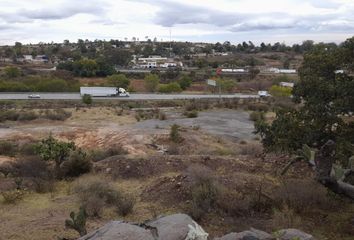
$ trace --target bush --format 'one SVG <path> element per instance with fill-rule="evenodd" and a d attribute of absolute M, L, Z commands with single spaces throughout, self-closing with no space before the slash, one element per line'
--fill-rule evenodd
<path fill-rule="evenodd" d="M 0 122 L 9 121 L 17 121 L 18 117 L 19 117 L 19 113 L 13 110 L 6 110 L 4 111 L 0 111 Z"/>
<path fill-rule="evenodd" d="M 251 113 L 250 116 L 250 120 L 254 121 L 255 122 L 263 121 L 264 119 L 264 113 L 262 112 L 255 111 Z"/>
<path fill-rule="evenodd" d="M 23 199 L 24 195 L 24 191 L 16 189 L 16 190 L 5 191 L 0 194 L 3 196 L 3 203 L 8 204 L 14 204 Z"/>
<path fill-rule="evenodd" d="M 107 183 L 107 179 L 97 176 L 84 176 L 77 180 L 73 184 L 73 192 L 77 194 L 81 203 L 81 205 L 85 207 L 88 212 L 87 213 L 91 216 L 99 216 L 102 210 L 106 205 L 110 206 L 114 206 L 120 214 L 124 216 L 128 214 L 132 211 L 135 201 L 133 197 L 129 195 L 126 195 L 114 189 L 110 183 Z"/>
<path fill-rule="evenodd" d="M 160 84 L 158 88 L 158 91 L 161 93 L 166 93 L 181 92 L 182 90 L 182 89 L 178 83 L 174 82 L 166 84 Z"/>
<path fill-rule="evenodd" d="M 327 189 L 313 180 L 294 180 L 290 180 L 284 181 L 282 185 L 275 191 L 274 195 L 274 199 L 276 203 L 280 208 L 285 205 L 292 209 L 297 213 L 306 212 L 312 209 L 325 208 L 329 206 L 329 201 L 327 195 Z"/>
<path fill-rule="evenodd" d="M 82 97 L 82 102 L 87 105 L 88 105 L 92 104 L 92 100 L 93 102 L 91 95 L 87 94 L 84 94 Z"/>
<path fill-rule="evenodd" d="M 190 111 L 188 111 L 184 112 L 184 115 L 188 118 L 197 118 L 198 116 L 198 111 L 194 110 Z"/>
<path fill-rule="evenodd" d="M 158 119 L 162 121 L 166 120 L 167 118 L 166 114 L 163 112 L 159 112 Z"/>
<path fill-rule="evenodd" d="M 130 80 L 123 74 L 115 74 L 108 77 L 107 78 L 108 82 L 111 86 L 123 88 L 127 89 L 130 83 Z"/>
<path fill-rule="evenodd" d="M 19 151 L 22 155 L 24 155 L 31 156 L 36 155 L 36 148 L 37 144 L 32 142 L 28 142 L 30 143 L 25 143 L 21 145 L 20 144 Z"/>
<path fill-rule="evenodd" d="M 63 162 L 60 167 L 61 169 L 61 173 L 66 177 L 76 177 L 86 173 L 90 172 L 92 168 L 92 164 L 90 160 L 87 157 L 86 153 L 85 153 L 80 150 L 75 150 L 77 151 L 72 151 L 69 156 L 68 159 Z"/>
<path fill-rule="evenodd" d="M 179 84 L 182 89 L 185 90 L 189 87 L 190 87 L 192 83 L 192 79 L 188 76 L 184 75 L 184 77 L 183 75 L 179 81 Z"/>
<path fill-rule="evenodd" d="M 155 92 L 157 88 L 159 83 L 159 79 L 158 75 L 154 74 L 149 74 L 145 76 L 144 83 L 146 90 L 150 92 Z"/>
<path fill-rule="evenodd" d="M 43 117 L 47 119 L 52 120 L 63 121 L 71 117 L 72 116 L 71 112 L 68 112 L 62 109 L 56 109 L 54 110 L 46 110 Z"/>
<path fill-rule="evenodd" d="M 300 228 L 301 226 L 302 221 L 300 216 L 295 213 L 292 209 L 285 205 L 283 208 L 274 210 L 272 218 L 272 226 L 274 230 L 279 229 L 296 228 Z"/>
<path fill-rule="evenodd" d="M 12 164 L 9 162 L 4 162 L 6 163 L 2 163 L 0 166 L 0 173 L 2 173 L 5 177 L 5 178 L 10 174 L 14 172 L 14 170 Z"/>
<path fill-rule="evenodd" d="M 8 66 L 4 68 L 5 76 L 9 78 L 15 78 L 20 76 L 21 74 L 21 72 L 19 68 L 10 66 Z"/>
<path fill-rule="evenodd" d="M 121 195 L 117 200 L 116 204 L 117 211 L 121 216 L 125 216 L 131 213 L 133 210 L 135 203 L 135 198 L 131 195 Z"/>
<path fill-rule="evenodd" d="M 203 166 L 199 165 L 193 165 L 188 168 L 187 172 L 192 181 L 191 191 L 192 205 L 191 213 L 193 218 L 200 219 L 205 213 L 209 212 L 214 209 L 215 209 L 217 201 L 220 191 L 220 187 L 216 182 L 212 174 L 211 170 Z"/>
<path fill-rule="evenodd" d="M 179 132 L 180 126 L 176 124 L 174 124 L 171 126 L 170 133 L 170 140 L 176 143 L 178 143 L 182 141 L 183 141 L 183 139 L 180 134 Z"/>
<path fill-rule="evenodd" d="M 275 97 L 287 97 L 291 96 L 292 92 L 292 88 L 284 87 L 276 85 L 273 85 L 269 90 L 270 94 Z"/>
<path fill-rule="evenodd" d="M 17 120 L 20 121 L 30 121 L 38 118 L 38 116 L 35 112 L 31 111 L 22 111 L 24 112 L 20 112 Z"/>
<path fill-rule="evenodd" d="M 262 154 L 263 150 L 263 148 L 261 144 L 253 143 L 241 143 L 240 150 L 239 154 L 242 155 L 254 156 L 258 156 Z"/>
<path fill-rule="evenodd" d="M 10 141 L 2 140 L 0 140 L 0 153 L 1 155 L 14 156 L 16 154 L 17 150 L 17 145 L 14 143 Z"/>

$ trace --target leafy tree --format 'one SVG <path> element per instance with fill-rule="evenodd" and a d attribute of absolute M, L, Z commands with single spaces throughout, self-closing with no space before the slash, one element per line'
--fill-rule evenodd
<path fill-rule="evenodd" d="M 73 70 L 75 74 L 84 77 L 90 77 L 95 76 L 97 71 L 98 71 L 98 66 L 96 61 L 91 59 L 82 59 L 78 61 L 75 61 L 73 65 Z"/>
<path fill-rule="evenodd" d="M 76 149 L 74 142 L 65 142 L 57 140 L 51 135 L 47 138 L 42 140 L 36 147 L 36 151 L 43 160 L 48 161 L 54 161 L 56 165 L 57 168 L 61 167 L 60 166 L 66 159 L 69 155 L 71 151 Z"/>
<path fill-rule="evenodd" d="M 171 82 L 173 83 L 164 84 L 160 84 L 158 88 L 158 91 L 162 93 L 168 93 L 177 92 L 181 92 L 182 90 L 182 89 L 178 83 L 176 82 Z"/>
<path fill-rule="evenodd" d="M 15 78 L 20 76 L 21 74 L 20 70 L 16 67 L 8 66 L 4 68 L 5 76 L 9 78 Z"/>
<path fill-rule="evenodd" d="M 150 92 L 155 92 L 157 88 L 159 83 L 159 79 L 158 75 L 154 74 L 149 74 L 145 76 L 144 82 L 146 90 Z"/>
<path fill-rule="evenodd" d="M 232 91 L 236 85 L 236 84 L 234 80 L 226 79 L 217 79 L 217 86 L 220 86 L 221 87 L 221 91 L 224 92 L 232 92 Z"/>
<path fill-rule="evenodd" d="M 269 90 L 270 94 L 275 97 L 287 97 L 291 96 L 292 90 L 291 88 L 279 86 L 277 85 L 273 85 Z"/>
<path fill-rule="evenodd" d="M 191 86 L 192 82 L 192 78 L 186 75 L 183 75 L 178 82 L 179 82 L 180 87 L 184 90 L 185 90 L 189 87 Z"/>
<path fill-rule="evenodd" d="M 113 75 L 108 77 L 107 79 L 109 84 L 116 87 L 121 87 L 126 89 L 130 84 L 130 80 L 123 74 L 115 74 Z"/>
<path fill-rule="evenodd" d="M 337 149 L 336 154 L 337 160 L 345 165 L 349 157 L 354 154 L 354 150 L 353 146 L 354 142 L 354 122 L 345 120 L 345 114 L 351 114 L 354 110 L 354 78 L 346 74 L 336 73 L 336 69 L 341 69 L 354 59 L 350 58 L 343 58 L 343 53 L 347 50 L 343 47 L 339 48 L 322 44 L 319 44 L 304 56 L 304 61 L 300 70 L 300 80 L 293 90 L 294 101 L 302 104 L 295 109 L 284 109 L 278 110 L 276 118 L 273 123 L 269 125 L 263 122 L 256 125 L 257 132 L 261 134 L 264 146 L 269 150 L 276 150 L 288 152 L 294 152 L 304 144 L 314 147 L 320 147 L 329 140 L 335 140 Z"/>

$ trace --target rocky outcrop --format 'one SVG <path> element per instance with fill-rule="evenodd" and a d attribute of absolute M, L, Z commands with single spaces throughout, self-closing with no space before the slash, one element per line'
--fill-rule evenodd
<path fill-rule="evenodd" d="M 275 240 L 275 238 L 271 235 L 265 232 L 252 228 L 250 230 L 241 232 L 239 233 L 231 233 L 224 236 L 220 238 L 214 239 L 217 240 Z"/>
<path fill-rule="evenodd" d="M 120 221 L 114 221 L 93 232 L 82 237 L 78 240 L 207 240 L 208 234 L 186 214 L 176 214 L 164 217 L 163 217 L 140 224 L 128 223 Z"/>
<path fill-rule="evenodd" d="M 283 240 L 291 240 L 295 239 L 300 240 L 315 240 L 315 239 L 312 235 L 308 234 L 296 229 L 285 229 L 281 230 L 276 233 L 278 237 L 278 239 Z"/>
<path fill-rule="evenodd" d="M 81 240 L 118 240 L 116 239 L 123 240 L 155 240 L 149 229 L 148 230 L 139 226 L 119 221 L 114 221 L 107 224 L 101 228 L 78 239 Z"/>
<path fill-rule="evenodd" d="M 81 240 L 208 240 L 208 234 L 186 214 L 176 214 L 162 217 L 140 224 L 130 223 L 119 221 L 114 221 L 107 224 L 101 228 L 78 239 Z M 313 236 L 296 229 L 285 229 L 277 231 L 274 235 L 269 234 L 263 231 L 252 228 L 249 230 L 237 233 L 231 233 L 219 238 L 213 240 L 291 240 L 295 239 L 300 240 L 315 240 Z"/>

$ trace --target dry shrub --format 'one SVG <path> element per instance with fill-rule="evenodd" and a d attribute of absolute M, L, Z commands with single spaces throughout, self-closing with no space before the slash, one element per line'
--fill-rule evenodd
<path fill-rule="evenodd" d="M 19 152 L 23 155 L 33 156 L 36 155 L 36 143 L 30 142 L 26 142 L 28 143 L 25 143 L 19 146 Z"/>
<path fill-rule="evenodd" d="M 11 141 L 4 140 L 0 140 L 0 155 L 13 156 L 14 156 L 17 151 L 17 145 Z"/>
<path fill-rule="evenodd" d="M 24 191 L 23 190 L 15 189 L 17 190 L 13 190 L 2 192 L 1 194 L 3 197 L 3 203 L 6 204 L 14 204 L 23 199 L 24 195 Z"/>
<path fill-rule="evenodd" d="M 257 143 L 249 143 L 247 144 L 243 144 L 239 146 L 240 150 L 240 152 L 238 152 L 242 155 L 257 156 L 258 156 L 262 154 L 263 150 L 263 148 L 261 144 Z"/>
<path fill-rule="evenodd" d="M 43 118 L 49 119 L 50 120 L 63 121 L 71 117 L 72 115 L 72 113 L 59 108 L 60 109 L 50 110 L 46 110 L 43 116 Z"/>
<path fill-rule="evenodd" d="M 38 118 L 38 116 L 35 112 L 29 111 L 22 111 L 24 112 L 19 112 L 19 115 L 17 120 L 20 121 L 30 121 Z"/>
<path fill-rule="evenodd" d="M 127 194 L 120 196 L 115 204 L 118 214 L 122 216 L 125 216 L 131 213 L 132 212 L 136 201 L 134 197 L 134 196 Z"/>
<path fill-rule="evenodd" d="M 302 222 L 301 217 L 296 214 L 294 210 L 293 210 L 286 205 L 279 210 L 280 209 L 275 209 L 272 216 L 272 221 L 271 219 L 273 229 L 275 229 L 300 228 Z"/>
<path fill-rule="evenodd" d="M 221 191 L 219 185 L 215 179 L 210 169 L 204 166 L 200 165 L 192 165 L 187 169 L 187 173 L 191 180 L 192 180 L 191 193 L 192 202 L 191 206 L 190 213 L 194 219 L 198 220 L 204 216 L 207 213 L 215 209 L 218 197 Z"/>
<path fill-rule="evenodd" d="M 131 196 L 123 193 L 114 189 L 112 185 L 109 180 L 101 176 L 84 176 L 74 181 L 72 188 L 73 193 L 76 193 L 79 199 L 81 204 L 86 210 L 89 216 L 96 217 L 100 216 L 102 211 L 105 206 L 112 206 L 116 207 L 119 213 L 124 216 L 130 213 L 133 209 L 135 203 L 135 199 Z"/>
<path fill-rule="evenodd" d="M 275 191 L 274 195 L 274 199 L 277 205 L 281 206 L 285 205 L 297 212 L 297 213 L 306 212 L 312 209 L 324 208 L 328 208 L 330 204 L 327 194 L 327 189 L 323 186 L 313 180 L 290 179 L 283 182 L 283 184 Z"/>
<path fill-rule="evenodd" d="M 92 168 L 92 164 L 90 160 L 85 153 L 80 150 L 76 150 L 71 152 L 67 160 L 64 161 L 60 166 L 61 174 L 66 177 L 76 177 L 86 173 L 90 172 Z"/>
<path fill-rule="evenodd" d="M 92 150 L 88 152 L 88 158 L 92 160 L 93 162 L 97 162 L 105 159 L 112 156 L 123 155 L 128 154 L 128 151 L 124 149 L 121 145 L 116 144 L 116 145 L 110 147 L 106 149 L 102 149 Z"/>
<path fill-rule="evenodd" d="M 240 216 L 248 214 L 250 206 L 250 202 L 249 198 L 244 198 L 240 196 L 236 193 L 228 189 L 224 188 L 222 188 L 222 190 L 219 195 L 217 201 L 218 208 L 228 215 L 231 216 Z"/>
<path fill-rule="evenodd" d="M 180 149 L 178 145 L 179 144 L 173 143 L 171 144 L 170 144 L 167 150 L 167 153 L 171 155 L 178 155 L 180 153 Z"/>
<path fill-rule="evenodd" d="M 264 120 L 264 114 L 263 112 L 253 111 L 250 115 L 250 120 L 255 121 L 253 122 L 258 122 Z"/>
<path fill-rule="evenodd" d="M 14 172 L 14 169 L 11 163 L 10 162 L 6 162 L 0 165 L 0 173 L 2 173 L 3 174 L 6 179 L 7 177 L 7 176 Z"/>
<path fill-rule="evenodd" d="M 12 164 L 13 170 L 13 174 L 20 179 L 25 178 L 31 181 L 30 189 L 31 188 L 38 193 L 42 193 L 51 192 L 54 190 L 54 182 L 53 175 L 51 170 L 48 166 L 46 162 L 40 159 L 36 156 L 32 156 L 30 157 L 22 158 L 13 163 Z"/>

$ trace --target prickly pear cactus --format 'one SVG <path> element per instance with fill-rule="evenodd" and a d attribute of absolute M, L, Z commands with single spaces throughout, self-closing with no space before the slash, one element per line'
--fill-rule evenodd
<path fill-rule="evenodd" d="M 85 209 L 82 207 L 80 207 L 80 209 L 76 216 L 75 212 L 73 212 L 70 213 L 70 218 L 72 219 L 67 219 L 65 222 L 65 226 L 72 229 L 76 230 L 80 235 L 81 236 L 83 236 L 87 234 L 86 225 L 86 221 L 87 215 Z"/>

